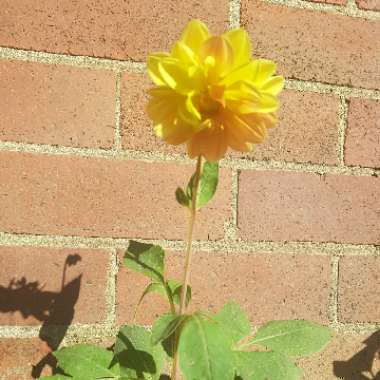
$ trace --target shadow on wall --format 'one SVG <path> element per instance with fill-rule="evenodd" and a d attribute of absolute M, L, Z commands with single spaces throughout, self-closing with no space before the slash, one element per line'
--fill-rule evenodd
<path fill-rule="evenodd" d="M 68 255 L 65 261 L 62 275 L 61 290 L 57 292 L 43 291 L 44 285 L 40 285 L 38 281 L 32 282 L 28 282 L 26 278 L 16 279 L 12 279 L 7 287 L 0 286 L 0 312 L 4 313 L 19 311 L 24 318 L 31 316 L 42 322 L 42 325 L 39 334 L 40 339 L 46 342 L 49 347 L 52 351 L 56 350 L 63 339 L 69 326 L 73 320 L 75 305 L 78 299 L 81 283 L 81 275 L 77 277 L 68 283 L 65 282 L 67 268 L 74 265 L 81 260 L 81 256 L 76 255 Z M 49 366 L 54 369 L 56 364 L 53 354 L 49 353 L 33 366 L 32 375 L 33 378 L 38 378 L 41 374 L 45 366 Z"/>
<path fill-rule="evenodd" d="M 362 350 L 360 351 L 347 361 L 334 361 L 334 375 L 343 380 L 380 380 L 380 329 L 363 342 L 367 346 Z M 374 368 L 376 365 L 377 369 Z"/>

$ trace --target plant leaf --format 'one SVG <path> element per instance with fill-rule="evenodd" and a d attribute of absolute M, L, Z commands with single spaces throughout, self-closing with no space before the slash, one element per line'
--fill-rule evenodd
<path fill-rule="evenodd" d="M 62 375 L 58 374 L 50 376 L 45 376 L 38 379 L 43 380 L 63 380 L 72 379 L 76 380 L 73 377 L 69 376 Z"/>
<path fill-rule="evenodd" d="M 233 353 L 230 349 L 229 338 L 225 334 L 220 324 L 214 321 L 205 318 L 198 314 L 195 314 L 188 317 L 186 323 L 181 330 L 178 348 L 180 367 L 184 375 L 187 380 L 229 380 L 233 379 L 234 373 L 234 358 Z"/>
<path fill-rule="evenodd" d="M 175 194 L 177 202 L 181 205 L 185 207 L 190 207 L 191 201 L 192 200 L 188 198 L 184 191 L 181 187 L 178 187 L 176 190 Z"/>
<path fill-rule="evenodd" d="M 260 327 L 250 344 L 258 344 L 290 356 L 305 356 L 320 350 L 331 340 L 331 333 L 328 328 L 313 322 L 302 320 L 292 320 L 290 321 L 272 321 Z"/>
<path fill-rule="evenodd" d="M 168 285 L 171 290 L 173 298 L 173 300 L 175 304 L 180 305 L 180 300 L 182 288 L 182 284 L 174 280 L 168 280 Z M 187 289 L 186 298 L 186 306 L 190 303 L 192 295 L 191 287 L 188 285 Z"/>
<path fill-rule="evenodd" d="M 251 352 L 235 352 L 235 359 L 238 375 L 245 380 L 299 380 L 303 371 L 291 362 L 282 354 L 274 352 L 257 352 L 253 351 Z"/>
<path fill-rule="evenodd" d="M 141 273 L 147 276 L 153 280 L 157 282 L 163 282 L 164 264 L 164 258 L 165 254 L 163 249 L 160 246 L 133 241 L 131 241 L 124 257 L 124 265 L 129 268 L 133 270 Z"/>
<path fill-rule="evenodd" d="M 247 316 L 238 304 L 231 302 L 225 305 L 217 314 L 214 318 L 217 322 L 221 323 L 226 334 L 229 334 L 232 344 L 239 342 L 243 338 L 250 334 L 251 329 L 249 320 Z"/>
<path fill-rule="evenodd" d="M 58 362 L 59 367 L 67 374 L 72 376 L 79 380 L 80 379 L 100 378 L 104 377 L 115 378 L 119 373 L 117 366 L 109 368 L 113 357 L 112 352 L 94 345 L 86 344 L 79 344 L 74 346 L 61 349 L 53 353 Z"/>
<path fill-rule="evenodd" d="M 199 187 L 199 191 L 197 199 L 197 209 L 201 208 L 205 205 L 211 200 L 215 193 L 217 188 L 219 177 L 219 169 L 218 162 L 215 163 L 207 161 L 203 165 L 202 170 Z M 194 184 L 194 174 L 189 181 L 185 195 L 191 204 L 191 202 Z"/>
<path fill-rule="evenodd" d="M 169 313 L 163 315 L 157 319 L 152 328 L 152 343 L 155 345 L 171 336 L 175 332 L 177 328 L 179 328 L 188 317 L 187 315 L 176 315 Z"/>
<path fill-rule="evenodd" d="M 152 339 L 151 332 L 140 326 L 131 326 L 125 325 L 120 330 L 114 348 L 115 360 L 119 361 L 121 375 L 133 378 L 155 380 L 159 379 L 163 367 L 165 362 L 165 353 L 161 345 L 154 346 L 151 341 Z"/>

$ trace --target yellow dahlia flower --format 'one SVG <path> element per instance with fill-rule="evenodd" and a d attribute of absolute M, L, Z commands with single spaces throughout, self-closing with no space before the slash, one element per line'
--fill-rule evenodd
<path fill-rule="evenodd" d="M 283 76 L 273 76 L 277 66 L 272 61 L 261 59 L 251 60 L 251 47 L 248 34 L 242 29 L 231 30 L 219 36 L 210 35 L 207 26 L 198 20 L 193 20 L 187 25 L 180 39 L 173 47 L 169 53 L 153 53 L 148 58 L 148 73 L 156 86 L 149 90 L 150 98 L 147 108 L 148 115 L 153 120 L 155 133 L 167 143 L 175 145 L 187 143 L 188 153 L 191 158 L 201 155 L 210 161 L 216 161 L 223 157 L 228 147 L 240 151 L 251 151 L 254 144 L 260 143 L 266 135 L 266 129 L 272 127 L 277 121 L 275 113 L 278 108 L 277 94 L 283 89 Z"/>

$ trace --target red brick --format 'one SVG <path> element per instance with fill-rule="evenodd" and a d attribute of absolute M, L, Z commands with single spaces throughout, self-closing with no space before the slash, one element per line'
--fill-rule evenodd
<path fill-rule="evenodd" d="M 347 0 L 307 0 L 309 1 L 317 3 L 334 4 L 342 5 L 346 5 L 347 4 Z"/>
<path fill-rule="evenodd" d="M 380 100 L 358 99 L 350 99 L 348 117 L 348 125 L 346 133 L 345 150 L 345 160 L 347 165 L 357 165 L 369 167 L 380 167 Z"/>
<path fill-rule="evenodd" d="M 106 300 L 105 292 L 109 259 L 108 252 L 101 250 L 36 248 L 28 247 L 4 247 L 0 248 L 0 260 L 2 264 L 0 268 L 0 325 L 38 325 L 46 321 L 47 324 L 63 325 L 70 324 L 71 320 L 72 307 L 74 306 L 74 322 L 86 323 L 101 322 L 106 319 Z M 49 311 L 52 307 L 54 301 L 57 308 L 54 313 Z M 65 286 L 62 292 L 62 281 L 65 274 Z M 65 260 L 70 264 L 65 269 Z"/>
<path fill-rule="evenodd" d="M 356 177 L 352 176 L 327 175 L 323 176 L 312 173 L 266 171 L 242 171 L 239 182 L 238 221 L 241 237 L 246 240 L 268 241 L 310 241 L 375 244 L 380 242 L 380 232 L 378 227 L 380 223 L 380 178 L 365 176 Z"/>
<path fill-rule="evenodd" d="M 330 259 L 326 256 L 279 255 L 281 254 L 225 253 L 202 252 L 194 255 L 192 269 L 193 309 L 201 308 L 211 311 L 217 311 L 227 302 L 233 300 L 239 303 L 245 310 L 253 323 L 260 323 L 272 319 L 306 318 L 321 321 L 327 321 L 327 312 L 330 287 Z M 148 282 L 142 275 L 133 273 L 123 267 L 119 273 L 117 285 L 117 312 L 119 324 L 131 320 L 134 309 L 143 290 Z M 158 296 L 150 294 L 142 304 L 138 316 L 138 322 L 145 324 L 151 323 L 153 318 L 167 310 L 167 304 Z M 169 252 L 168 257 L 168 278 L 173 278 L 182 281 L 183 255 L 177 252 Z"/>
<path fill-rule="evenodd" d="M 298 162 L 306 162 L 336 164 L 338 156 L 337 150 L 338 136 L 337 120 L 338 102 L 336 96 L 306 92 L 288 91 L 283 92 L 281 99 L 282 104 L 279 113 L 279 125 L 270 131 L 267 140 L 261 145 L 257 145 L 253 153 L 248 156 L 257 159 L 268 159 Z M 123 146 L 127 149 L 151 151 L 149 150 L 159 150 L 166 153 L 185 153 L 184 146 L 172 146 L 164 143 L 153 134 L 152 123 L 146 115 L 145 108 L 148 97 L 146 93 L 147 89 L 152 86 L 150 80 L 143 74 L 128 73 L 124 75 L 121 95 L 122 103 L 122 116 Z M 234 156 L 243 154 L 235 153 Z"/>
<path fill-rule="evenodd" d="M 339 267 L 339 316 L 342 321 L 347 322 L 380 322 L 380 305 L 378 301 L 378 296 L 380 293 L 380 257 L 362 256 L 348 256 L 341 259 Z"/>
<path fill-rule="evenodd" d="M 50 352 L 48 346 L 42 341 L 36 338 L 24 339 L 18 339 L 14 338 L 4 339 L 0 339 L 0 380 L 28 380 L 33 379 L 32 374 L 33 365 L 35 365 Z M 47 376 L 52 374 L 50 369 L 47 365 L 41 374 Z"/>
<path fill-rule="evenodd" d="M 31 143 L 53 144 L 80 147 L 111 147 L 114 139 L 115 117 L 115 74 L 111 72 L 58 65 L 51 65 L 18 61 L 0 61 L 0 96 L 2 100 L 0 104 L 0 139 L 6 141 L 13 141 Z"/>
<path fill-rule="evenodd" d="M 328 380 L 337 379 L 358 380 L 375 379 L 375 376 L 380 374 L 380 357 L 377 352 L 379 348 L 380 338 L 380 332 L 378 331 L 372 334 L 365 334 L 343 333 L 344 332 L 335 333 L 332 340 L 323 351 L 306 358 L 300 359 L 298 363 L 304 372 L 304 379 L 313 380 L 319 380 L 324 379 Z M 372 373 L 371 377 L 366 376 Z"/>
<path fill-rule="evenodd" d="M 356 3 L 359 8 L 367 10 L 380 11 L 380 1 L 378 0 L 356 0 Z"/>
<path fill-rule="evenodd" d="M 311 10 L 276 5 L 256 0 L 242 0 L 242 23 L 251 33 L 255 55 L 272 59 L 278 62 L 279 72 L 287 77 L 374 89 L 380 89 L 380 57 L 378 53 L 380 49 L 380 22 Z"/>
<path fill-rule="evenodd" d="M 263 143 L 256 146 L 253 152 L 249 156 L 255 159 L 267 160 L 267 159 L 288 161 L 293 162 L 308 162 L 320 164 L 336 164 L 338 157 L 337 149 L 338 139 L 337 117 L 338 107 L 338 99 L 332 95 L 320 94 L 308 92 L 300 92 L 287 90 L 280 96 L 281 104 L 279 112 L 279 124 L 274 128 L 269 130 L 268 138 Z"/>
<path fill-rule="evenodd" d="M 85 236 L 183 239 L 186 233 L 187 225 L 187 214 L 185 209 L 176 203 L 174 195 L 176 187 L 186 185 L 195 165 L 185 165 L 106 159 L 100 158 L 57 156 L 1 152 L 0 158 L 0 230 L 17 233 L 53 234 Z M 206 208 L 200 212 L 196 227 L 196 237 L 202 239 L 218 239 L 224 236 L 223 226 L 230 216 L 230 176 L 228 170 L 223 170 L 219 188 L 215 197 Z"/>
<path fill-rule="evenodd" d="M 136 60 L 145 60 L 148 52 L 166 49 L 179 37 L 181 31 L 188 21 L 194 18 L 199 18 L 208 23 L 214 32 L 220 32 L 228 26 L 229 0 L 192 0 L 180 3 L 174 0 L 158 0 L 146 2 L 111 0 L 104 2 L 89 0 L 78 2 L 67 0 L 56 2 L 49 0 L 39 0 L 37 4 L 32 4 L 27 0 L 3 0 L 2 5 L 2 15 L 0 19 L 0 46 L 12 47 L 76 55 L 85 55 L 123 59 L 132 58 Z"/>

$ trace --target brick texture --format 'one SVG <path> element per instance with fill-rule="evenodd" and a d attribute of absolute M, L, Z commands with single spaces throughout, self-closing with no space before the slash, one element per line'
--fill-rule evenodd
<path fill-rule="evenodd" d="M 144 61 L 148 52 L 160 50 L 167 50 L 179 36 L 180 31 L 191 18 L 200 18 L 209 22 L 211 29 L 215 32 L 220 32 L 227 27 L 228 19 L 229 4 L 227 0 L 208 0 L 204 1 L 194 0 L 179 3 L 174 0 L 155 0 L 151 2 L 143 2 L 115 0 L 104 2 L 89 0 L 74 3 L 70 0 L 59 1 L 41 0 L 36 4 L 32 4 L 27 0 L 3 0 L 2 5 L 2 13 L 0 17 L 0 46 L 4 46 L 43 51 L 76 55 L 85 55 L 123 59 L 131 58 Z"/>
<path fill-rule="evenodd" d="M 380 11 L 380 1 L 378 0 L 356 0 L 356 3 L 359 8 L 366 10 Z"/>
<path fill-rule="evenodd" d="M 272 59 L 278 62 L 278 70 L 287 77 L 375 89 L 380 89 L 380 72 L 379 67 L 380 57 L 378 53 L 380 49 L 380 22 L 348 17 L 334 14 L 270 4 L 256 0 L 242 0 L 242 23 L 250 31 L 256 55 Z"/>
<path fill-rule="evenodd" d="M 101 147 L 108 148 L 112 146 L 114 138 L 115 120 L 115 74 L 110 72 L 65 66 L 58 66 L 18 61 L 0 61 L 0 96 L 2 100 L 0 104 L 0 140 L 33 143 L 53 144 L 80 147 Z"/>
<path fill-rule="evenodd" d="M 12 232 L 85 236 L 184 239 L 186 229 L 186 210 L 176 203 L 174 195 L 176 187 L 186 185 L 193 170 L 193 165 L 159 164 L 106 159 L 26 154 L 2 152 L 0 156 L 0 230 Z M 224 234 L 224 222 L 228 221 L 230 216 L 230 176 L 226 170 L 222 172 L 219 191 L 208 207 L 202 211 L 198 220 L 196 237 L 203 239 L 220 239 Z"/>
<path fill-rule="evenodd" d="M 328 298 L 330 290 L 330 258 L 323 256 L 282 255 L 276 254 L 268 255 L 248 253 L 227 253 L 199 252 L 194 254 L 192 270 L 193 309 L 205 309 L 211 311 L 217 311 L 228 301 L 235 300 L 244 308 L 253 323 L 261 323 L 270 319 L 280 319 L 305 318 L 326 322 L 327 318 Z M 119 323 L 131 321 L 135 307 L 144 288 L 148 283 L 147 279 L 141 275 L 122 268 L 119 273 L 117 284 L 117 314 Z M 141 305 L 137 320 L 141 323 L 147 324 L 152 322 L 152 318 L 167 310 L 166 302 L 156 295 L 149 295 Z M 184 257 L 181 253 L 169 252 L 168 257 L 167 277 L 182 281 L 181 275 Z"/>
<path fill-rule="evenodd" d="M 352 98 L 349 103 L 348 124 L 346 133 L 345 150 L 345 160 L 346 164 L 380 168 L 380 100 L 358 99 Z"/>
<path fill-rule="evenodd" d="M 319 380 L 323 379 L 330 380 L 336 379 L 359 380 L 376 379 L 376 374 L 380 376 L 380 358 L 378 354 L 380 339 L 380 331 L 371 334 L 335 333 L 332 340 L 324 350 L 307 358 L 300 359 L 298 364 L 304 371 L 304 380 Z M 370 372 L 374 376 L 369 377 Z"/>
<path fill-rule="evenodd" d="M 10 338 L 8 339 L 0 339 L 0 380 L 28 380 L 32 379 L 32 366 L 37 364 L 50 351 L 46 343 L 35 338 L 25 339 Z M 41 374 L 47 376 L 52 374 L 50 368 L 46 366 Z"/>
<path fill-rule="evenodd" d="M 34 325 L 38 324 L 57 325 L 67 325 L 71 322 L 88 323 L 101 322 L 106 319 L 106 299 L 107 271 L 109 263 L 109 256 L 107 252 L 102 250 L 34 248 L 30 247 L 9 247 L 1 246 L 0 251 L 0 260 L 2 264 L 0 268 L 0 325 Z"/>
<path fill-rule="evenodd" d="M 279 123 L 274 129 L 270 130 L 267 140 L 262 144 L 256 146 L 254 152 L 247 156 L 257 159 L 265 159 L 282 160 L 292 162 L 304 162 L 336 164 L 338 157 L 337 149 L 338 139 L 337 119 L 338 105 L 338 98 L 331 95 L 286 90 L 280 95 L 281 105 L 279 112 Z M 123 76 L 121 97 L 122 101 L 122 119 L 123 145 L 125 149 L 142 150 L 148 151 L 157 149 L 166 153 L 185 153 L 184 146 L 171 146 L 164 143 L 154 135 L 151 122 L 144 111 L 148 98 L 146 91 L 152 84 L 145 74 L 128 73 Z M 234 156 L 245 157 L 238 153 L 233 153 Z"/>
<path fill-rule="evenodd" d="M 375 177 L 362 177 L 331 175 L 321 176 L 317 174 L 307 173 L 264 171 L 243 171 L 240 176 L 239 208 L 238 212 L 239 220 L 240 235 L 243 239 L 250 240 L 297 241 L 312 241 L 375 244 L 380 242 L 380 232 L 378 227 L 380 223 L 380 179 Z"/>
<path fill-rule="evenodd" d="M 378 296 L 380 292 L 380 257 L 362 256 L 364 257 L 352 257 L 348 256 L 341 259 L 339 267 L 339 316 L 343 322 L 380 322 L 380 305 L 378 301 Z"/>

